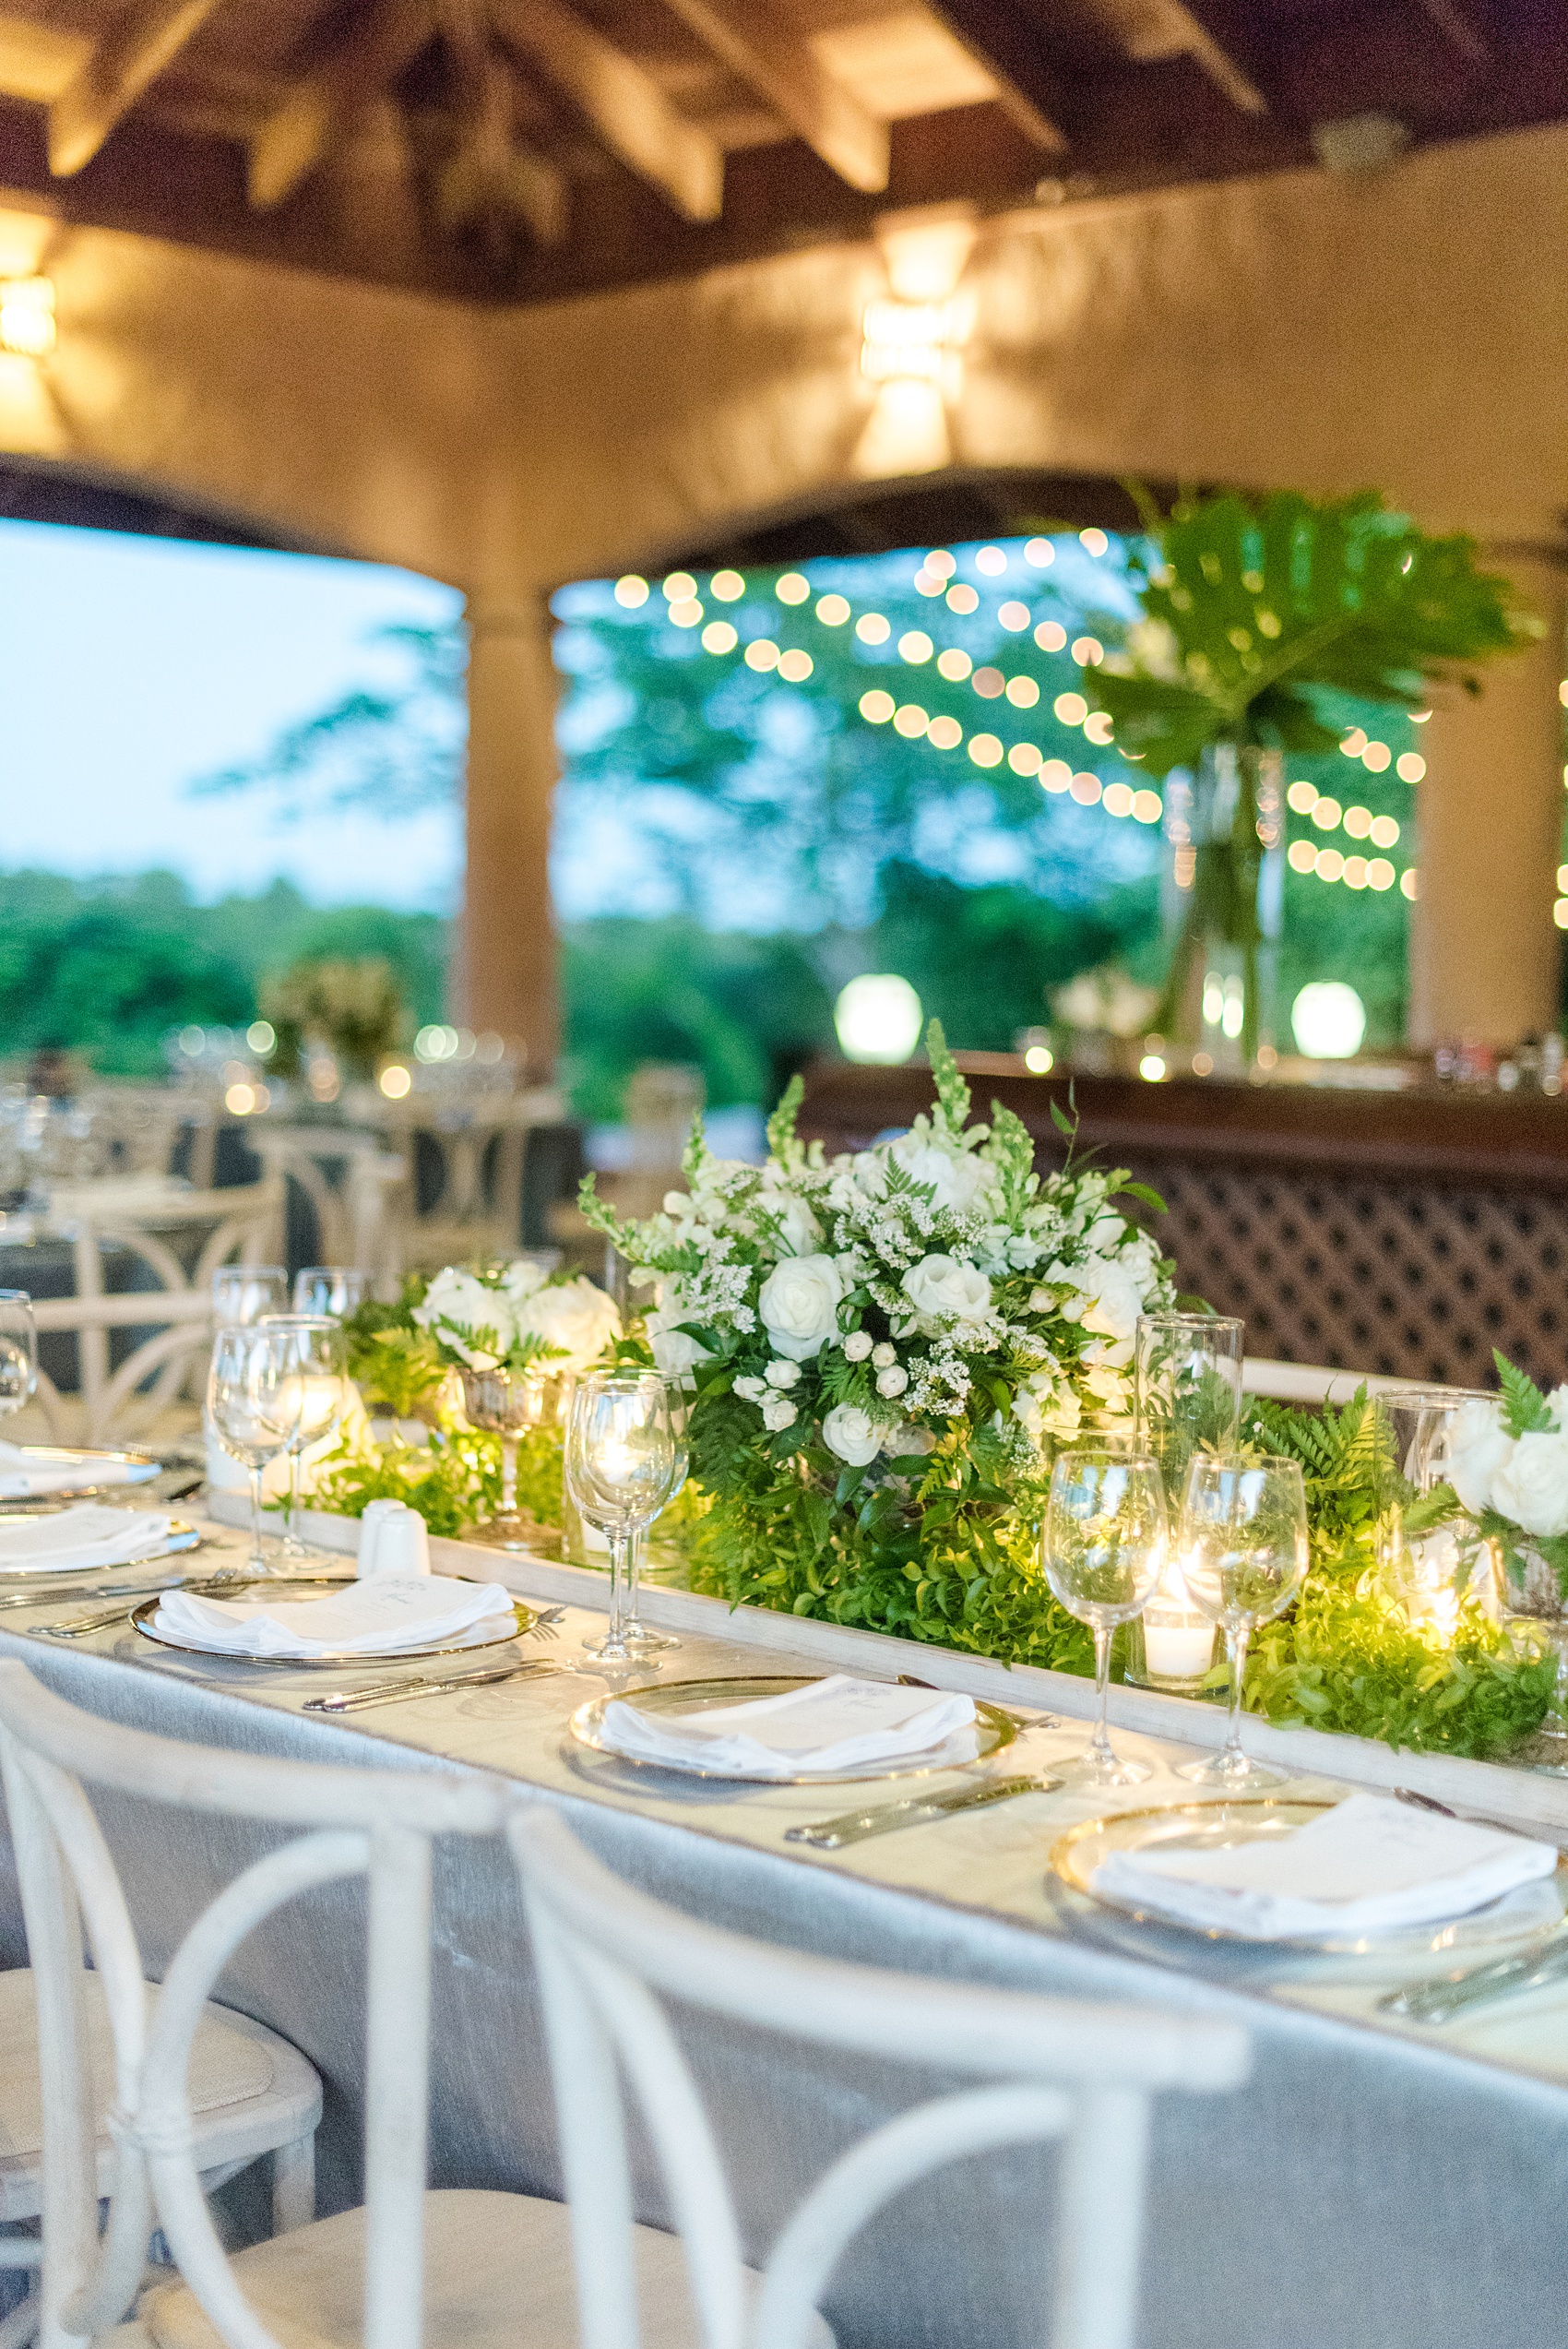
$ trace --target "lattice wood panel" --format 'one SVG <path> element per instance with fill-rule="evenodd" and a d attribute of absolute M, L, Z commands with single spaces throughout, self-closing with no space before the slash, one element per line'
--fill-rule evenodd
<path fill-rule="evenodd" d="M 1491 1352 L 1495 1345 L 1547 1388 L 1568 1378 L 1568 1200 L 1543 1194 L 1512 1194 L 1256 1170 L 1227 1171 L 1184 1160 L 1149 1157 L 1135 1170 L 1167 1200 L 1170 1213 L 1153 1225 L 1179 1267 L 1182 1288 L 1203 1295 L 1218 1311 L 1244 1318 L 1249 1353 L 1456 1385 L 1495 1385 Z"/>

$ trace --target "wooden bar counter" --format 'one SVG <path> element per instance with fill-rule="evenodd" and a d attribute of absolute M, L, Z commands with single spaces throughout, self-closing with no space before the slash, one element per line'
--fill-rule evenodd
<path fill-rule="evenodd" d="M 1080 1075 L 1070 1080 L 1081 1121 L 1078 1144 L 1154 1186 L 1168 1208 L 1152 1224 L 1177 1265 L 1181 1287 L 1246 1320 L 1249 1353 L 1462 1386 L 1491 1384 L 1494 1345 L 1548 1387 L 1568 1378 L 1568 1097 L 1181 1079 L 1165 1081 Z M 858 1148 L 931 1106 L 933 1088 L 924 1064 L 891 1068 L 819 1062 L 808 1071 L 800 1130 L 835 1151 Z M 1060 1162 L 1064 1147 L 1050 1106 L 1068 1107 L 1069 1074 L 1032 1075 L 1011 1055 L 958 1055 L 981 1116 L 993 1098 L 1016 1112 L 1036 1138 L 1041 1166 Z"/>

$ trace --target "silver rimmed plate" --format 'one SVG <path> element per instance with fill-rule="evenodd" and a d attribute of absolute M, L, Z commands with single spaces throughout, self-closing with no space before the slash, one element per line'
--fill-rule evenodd
<path fill-rule="evenodd" d="M 41 1446 L 27 1446 L 29 1466 L 50 1472 L 52 1480 L 46 1488 L 0 1495 L 0 1498 L 24 1510 L 28 1504 L 114 1495 L 155 1479 L 162 1471 L 160 1461 L 136 1450 L 93 1449 Z M 112 1466 L 119 1473 L 106 1478 L 104 1471 Z M 0 1474 L 0 1486 L 6 1480 Z"/>
<path fill-rule="evenodd" d="M 1016 1719 L 979 1699 L 974 1699 L 976 1720 L 925 1754 L 905 1758 L 882 1769 L 860 1767 L 849 1771 L 803 1772 L 790 1777 L 749 1776 L 669 1762 L 654 1762 L 622 1753 L 603 1735 L 603 1717 L 610 1704 L 623 1700 L 646 1712 L 680 1719 L 696 1717 L 707 1711 L 782 1695 L 813 1683 L 823 1675 L 756 1675 L 683 1681 L 643 1687 L 618 1697 L 612 1692 L 589 1700 L 574 1712 L 569 1724 L 572 1736 L 582 1745 L 636 1769 L 734 1783 L 776 1786 L 856 1783 L 965 1768 L 1010 1744 L 1019 1732 Z"/>
<path fill-rule="evenodd" d="M 1258 1795 L 1128 1810 L 1079 1823 L 1061 1835 L 1049 1853 L 1050 1867 L 1062 1884 L 1097 1908 L 1136 1924 L 1248 1950 L 1261 1958 L 1274 1951 L 1396 1959 L 1532 1938 L 1556 1930 L 1568 1909 L 1568 1862 L 1550 1878 L 1538 1880 L 1464 1915 L 1371 1934 L 1337 1934 L 1264 1940 L 1189 1923 L 1145 1902 L 1125 1901 L 1093 1889 L 1093 1872 L 1114 1852 L 1213 1851 L 1289 1834 L 1336 1806 L 1328 1801 Z"/>
<path fill-rule="evenodd" d="M 101 1559 L 76 1565 L 41 1556 L 36 1563 L 12 1561 L 0 1564 L 0 1590 L 33 1581 L 68 1580 L 74 1577 L 90 1575 L 101 1577 L 197 1546 L 200 1537 L 196 1528 L 187 1520 L 170 1519 L 167 1532 L 129 1556 L 106 1562 Z M 40 1517 L 53 1522 L 52 1513 L 40 1511 Z M 18 1521 L 14 1516 L 4 1520 L 10 1525 Z"/>
<path fill-rule="evenodd" d="M 208 1660 L 293 1670 L 328 1669 L 340 1675 L 347 1669 L 374 1670 L 387 1663 L 427 1661 L 444 1655 L 505 1645 L 531 1629 L 536 1618 L 530 1607 L 514 1601 L 512 1627 L 500 1630 L 489 1625 L 472 1627 L 470 1632 L 441 1642 L 398 1651 L 335 1651 L 310 1657 L 246 1655 L 178 1640 L 153 1627 L 161 1594 L 146 1599 L 130 1611 L 129 1621 L 140 1634 L 161 1647 L 178 1652 L 202 1656 Z M 208 1593 L 230 1601 L 277 1599 L 291 1604 L 298 1598 L 322 1598 L 340 1592 L 354 1582 L 353 1576 L 304 1578 L 259 1577 L 253 1582 L 225 1582 L 222 1591 Z"/>

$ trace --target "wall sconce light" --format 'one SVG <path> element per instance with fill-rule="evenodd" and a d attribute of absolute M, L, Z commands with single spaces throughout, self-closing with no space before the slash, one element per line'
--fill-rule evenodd
<path fill-rule="evenodd" d="M 860 364 L 862 375 L 873 382 L 940 381 L 946 368 L 952 340 L 952 304 L 945 303 L 914 303 L 885 298 L 867 303 L 862 316 L 862 341 Z"/>
<path fill-rule="evenodd" d="M 53 281 L 46 276 L 0 279 L 0 352 L 34 360 L 44 358 L 56 344 L 55 295 Z"/>

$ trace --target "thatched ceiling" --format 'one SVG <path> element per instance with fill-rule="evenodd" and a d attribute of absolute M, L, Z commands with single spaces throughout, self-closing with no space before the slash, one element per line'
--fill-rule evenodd
<path fill-rule="evenodd" d="M 1568 116 L 1568 11 L 1552 0 L 32 0 L 0 18 L 0 185 L 74 221 L 141 231 L 199 245 L 492 302 L 525 301 L 677 273 L 750 256 L 864 234 L 879 215 L 956 204 L 984 212 L 1304 164 L 1353 165 L 1412 146 Z"/>

